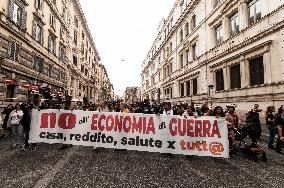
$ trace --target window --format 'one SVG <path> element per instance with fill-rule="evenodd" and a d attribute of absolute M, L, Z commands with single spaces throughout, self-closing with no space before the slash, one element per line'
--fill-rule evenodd
<path fill-rule="evenodd" d="M 224 82 L 223 69 L 220 70 L 215 73 L 216 77 L 216 91 L 223 91 L 224 89 Z"/>
<path fill-rule="evenodd" d="M 223 28 L 221 24 L 220 26 L 216 27 L 216 31 L 215 29 L 216 35 L 216 45 L 220 45 L 223 41 Z"/>
<path fill-rule="evenodd" d="M 169 66 L 169 75 L 172 74 L 173 70 L 173 63 L 170 63 Z"/>
<path fill-rule="evenodd" d="M 190 81 L 187 81 L 186 84 L 186 88 L 187 88 L 186 92 L 186 96 L 190 96 Z"/>
<path fill-rule="evenodd" d="M 161 75 L 159 71 L 158 75 L 158 79 L 160 82 L 161 78 Z M 142 80 L 143 82 L 143 79 Z"/>
<path fill-rule="evenodd" d="M 189 34 L 189 24 L 190 23 L 186 22 L 185 27 L 185 36 L 187 37 Z"/>
<path fill-rule="evenodd" d="M 48 39 L 48 46 L 49 52 L 55 55 L 56 53 L 56 42 L 55 37 L 50 35 Z"/>
<path fill-rule="evenodd" d="M 53 0 L 53 4 L 56 5 L 56 0 Z"/>
<path fill-rule="evenodd" d="M 44 37 L 43 33 L 43 29 L 41 25 L 35 21 L 33 23 L 33 38 L 42 45 L 43 45 L 43 35 Z"/>
<path fill-rule="evenodd" d="M 77 46 L 77 34 L 74 30 L 74 42 Z"/>
<path fill-rule="evenodd" d="M 85 75 L 88 76 L 88 69 L 85 68 Z"/>
<path fill-rule="evenodd" d="M 73 57 L 73 64 L 77 66 L 77 58 L 74 54 Z"/>
<path fill-rule="evenodd" d="M 192 80 L 193 88 L 193 92 L 192 90 L 194 96 L 195 95 L 197 94 L 198 87 L 197 82 L 197 78 Z"/>
<path fill-rule="evenodd" d="M 238 13 L 234 14 L 230 19 L 231 25 L 231 36 L 235 35 L 235 34 L 239 33 L 239 22 Z"/>
<path fill-rule="evenodd" d="M 179 34 L 180 36 L 180 42 L 183 41 L 183 30 L 181 29 Z"/>
<path fill-rule="evenodd" d="M 81 46 L 81 53 L 84 54 L 84 43 L 82 43 Z"/>
<path fill-rule="evenodd" d="M 191 19 L 191 26 L 192 26 L 191 28 L 193 31 L 196 26 L 196 15 L 194 14 Z"/>
<path fill-rule="evenodd" d="M 163 69 L 163 78 L 166 78 L 167 77 L 166 73 L 167 75 L 167 71 L 165 66 Z"/>
<path fill-rule="evenodd" d="M 64 63 L 66 63 L 66 54 L 64 46 L 61 44 L 59 50 L 60 55 L 59 53 L 59 59 Z"/>
<path fill-rule="evenodd" d="M 183 67 L 183 55 L 182 53 L 179 57 L 180 62 L 179 60 L 180 64 L 180 69 L 184 68 Z"/>
<path fill-rule="evenodd" d="M 81 71 L 83 74 L 85 70 L 84 69 L 84 65 L 81 65 Z"/>
<path fill-rule="evenodd" d="M 154 85 L 155 83 L 155 79 L 154 75 L 151 79 L 151 85 Z"/>
<path fill-rule="evenodd" d="M 62 12 L 61 16 L 64 20 L 65 18 L 66 12 L 66 8 L 64 7 L 62 7 Z"/>
<path fill-rule="evenodd" d="M 13 1 L 11 0 L 9 6 L 9 16 L 11 20 L 23 29 L 26 29 L 27 13 L 25 10 Z"/>
<path fill-rule="evenodd" d="M 186 64 L 190 61 L 189 58 L 189 50 L 186 50 Z"/>
<path fill-rule="evenodd" d="M 74 21 L 75 27 L 79 28 L 78 27 L 78 21 L 76 17 L 74 17 Z"/>
<path fill-rule="evenodd" d="M 84 40 L 85 36 L 84 32 L 82 30 L 82 40 Z"/>
<path fill-rule="evenodd" d="M 13 102 L 13 99 L 11 98 L 15 98 L 16 90 L 16 85 L 13 83 L 7 83 L 6 98 L 10 100 L 7 101 L 12 102 Z"/>
<path fill-rule="evenodd" d="M 60 31 L 60 38 L 63 39 L 64 39 L 65 33 L 65 28 L 64 30 L 63 26 L 61 26 Z"/>
<path fill-rule="evenodd" d="M 180 83 L 180 97 L 184 97 L 184 83 Z"/>
<path fill-rule="evenodd" d="M 170 47 L 169 48 L 171 54 L 173 49 L 172 46 L 172 42 L 170 42 Z"/>
<path fill-rule="evenodd" d="M 15 42 L 17 41 L 13 41 L 11 42 L 10 55 L 10 59 L 17 62 L 19 59 L 18 60 L 19 56 L 19 43 Z"/>
<path fill-rule="evenodd" d="M 235 65 L 231 67 L 230 68 L 230 88 L 233 89 L 237 88 L 241 88 L 241 84 L 240 69 L 240 64 L 236 64 L 238 65 Z"/>
<path fill-rule="evenodd" d="M 59 73 L 59 79 L 61 80 L 65 80 L 65 74 L 63 70 L 60 70 Z"/>
<path fill-rule="evenodd" d="M 35 55 L 34 60 L 33 68 L 37 71 L 41 73 L 43 72 L 44 62 L 43 58 L 36 56 Z"/>
<path fill-rule="evenodd" d="M 166 48 L 167 56 L 171 55 L 170 54 L 169 49 L 169 47 Z"/>
<path fill-rule="evenodd" d="M 249 65 L 250 79 L 250 85 L 257 85 L 264 84 L 264 73 L 263 56 L 256 58 L 249 61 Z"/>
<path fill-rule="evenodd" d="M 221 0 L 213 0 L 213 4 L 214 8 L 218 6 L 220 4 Z"/>
<path fill-rule="evenodd" d="M 50 63 L 48 66 L 48 76 L 51 77 L 52 77 L 52 69 L 53 67 Z"/>
<path fill-rule="evenodd" d="M 35 0 L 35 8 L 41 10 L 43 9 L 43 0 Z"/>
<path fill-rule="evenodd" d="M 197 49 L 196 44 L 195 42 L 192 46 L 192 59 L 195 60 L 196 60 L 197 56 Z"/>
<path fill-rule="evenodd" d="M 261 4 L 262 0 L 250 0 L 249 3 L 249 24 L 251 25 L 257 22 L 261 19 Z"/>
<path fill-rule="evenodd" d="M 52 29 L 53 27 L 53 30 L 56 30 L 56 20 L 55 16 L 51 14 L 50 17 L 50 23 Z"/>

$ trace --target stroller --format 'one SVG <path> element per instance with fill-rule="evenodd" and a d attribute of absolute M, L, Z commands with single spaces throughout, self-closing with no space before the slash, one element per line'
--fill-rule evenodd
<path fill-rule="evenodd" d="M 242 153 L 244 155 L 255 162 L 257 162 L 258 158 L 258 156 L 260 156 L 263 162 L 267 162 L 267 157 L 266 153 L 262 147 L 257 143 L 257 139 L 260 135 L 261 131 L 257 128 L 255 124 L 246 123 L 245 125 L 241 125 L 237 127 L 234 131 L 235 131 L 235 135 L 234 140 L 232 145 L 231 154 L 235 154 L 240 150 Z M 251 140 L 251 144 L 247 144 L 248 138 L 248 136 Z"/>

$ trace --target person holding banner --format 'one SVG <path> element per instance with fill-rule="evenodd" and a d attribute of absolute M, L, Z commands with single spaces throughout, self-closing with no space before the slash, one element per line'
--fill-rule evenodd
<path fill-rule="evenodd" d="M 101 99 L 99 103 L 99 108 L 98 106 L 97 111 L 102 112 L 109 112 L 109 110 L 105 104 L 105 102 Z M 93 151 L 95 151 L 99 149 L 99 147 L 94 146 L 93 149 Z"/>
<path fill-rule="evenodd" d="M 171 107 L 171 103 L 169 102 L 167 103 L 165 103 L 165 105 L 163 113 L 165 115 L 177 115 L 176 111 L 174 111 Z"/>
<path fill-rule="evenodd" d="M 57 150 L 63 150 L 69 148 L 74 146 L 71 144 L 64 144 Z M 72 102 L 70 105 L 70 108 L 71 112 L 78 109 L 78 107 L 76 103 Z M 58 110 L 60 110 L 59 108 Z"/>

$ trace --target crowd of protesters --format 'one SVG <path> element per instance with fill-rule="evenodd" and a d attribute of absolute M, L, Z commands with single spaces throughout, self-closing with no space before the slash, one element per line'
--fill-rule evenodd
<path fill-rule="evenodd" d="M 109 112 L 138 113 L 162 115 L 178 115 L 186 117 L 191 116 L 197 118 L 201 116 L 214 116 L 218 118 L 226 118 L 228 127 L 229 139 L 231 145 L 234 137 L 234 130 L 240 125 L 240 119 L 235 110 L 235 105 L 228 105 L 224 110 L 220 105 L 210 109 L 206 101 L 200 108 L 192 102 L 191 104 L 185 104 L 187 103 L 173 105 L 169 102 L 165 102 L 160 104 L 153 102 L 150 105 L 150 101 L 146 99 L 146 100 L 132 104 L 128 104 L 121 100 L 107 102 L 102 100 L 98 104 L 83 102 L 42 102 L 40 106 L 36 107 L 31 103 L 16 104 L 14 107 L 11 103 L 6 107 L 2 113 L 2 118 L 0 115 L 0 137 L 8 137 L 13 136 L 15 137 L 12 149 L 20 147 L 24 149 L 32 148 L 35 146 L 28 143 L 32 109 L 37 108 L 38 110 L 47 109 L 55 109 L 92 111 Z M 266 125 L 268 129 L 268 138 L 267 145 L 269 149 L 275 149 L 277 153 L 282 154 L 282 150 L 284 141 L 284 106 L 279 107 L 277 114 L 274 106 L 268 106 L 266 112 Z M 248 125 L 248 128 L 255 133 L 250 136 L 254 144 L 261 137 L 261 127 L 259 113 L 263 110 L 259 109 L 259 104 L 255 104 L 253 109 L 247 112 L 245 125 Z M 59 149 L 64 149 L 73 145 L 64 145 Z M 274 145 L 275 136 L 278 135 L 275 147 Z M 98 148 L 95 147 L 94 150 Z"/>

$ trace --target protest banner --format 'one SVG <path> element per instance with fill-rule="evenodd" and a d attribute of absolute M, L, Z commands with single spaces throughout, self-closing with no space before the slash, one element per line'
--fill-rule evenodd
<path fill-rule="evenodd" d="M 43 110 L 41 111 L 33 110 L 32 115 L 32 120 L 30 134 L 30 143 L 42 142 L 47 143 L 60 143 L 87 146 L 133 150 L 165 153 L 204 156 L 220 157 L 229 158 L 229 153 L 228 134 L 227 125 L 225 119 L 212 117 L 200 117 L 196 118 L 192 117 L 176 116 L 136 114 L 107 112 L 82 111 L 76 110 L 72 111 L 58 110 Z"/>

